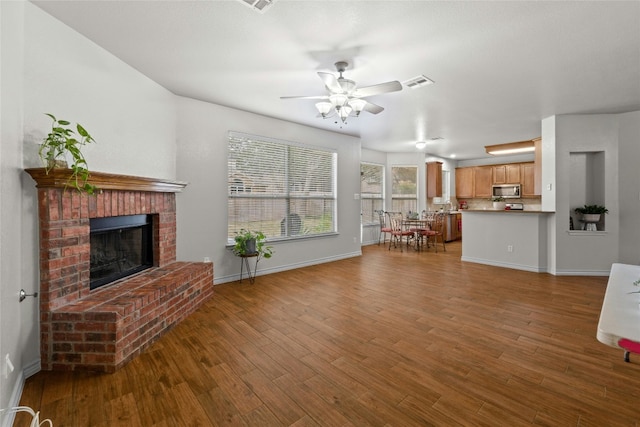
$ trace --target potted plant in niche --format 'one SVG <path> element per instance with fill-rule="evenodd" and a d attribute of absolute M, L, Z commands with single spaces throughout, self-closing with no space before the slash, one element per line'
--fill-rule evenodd
<path fill-rule="evenodd" d="M 48 174 L 52 169 L 59 168 L 71 168 L 71 173 L 67 185 L 71 186 L 88 194 L 93 194 L 99 189 L 88 182 L 90 174 L 86 160 L 82 152 L 82 146 L 96 141 L 93 138 L 84 127 L 77 123 L 74 130 L 69 121 L 57 119 L 53 114 L 44 113 L 52 119 L 52 125 L 51 130 L 41 142 L 38 153 L 45 166 L 45 172 Z M 68 166 L 67 159 L 67 155 L 72 163 Z"/>
<path fill-rule="evenodd" d="M 232 249 L 234 254 L 238 256 L 257 256 L 256 264 L 263 257 L 268 259 L 272 256 L 273 252 L 272 246 L 266 246 L 266 237 L 262 231 L 253 231 L 245 229 L 242 229 L 235 233 L 234 239 L 235 243 Z"/>
<path fill-rule="evenodd" d="M 608 209 L 604 206 L 595 204 L 593 205 L 586 205 L 574 209 L 575 212 L 582 215 L 582 221 L 586 223 L 585 229 L 591 231 L 596 231 L 597 229 L 596 225 L 600 220 L 602 215 L 608 213 Z"/>
<path fill-rule="evenodd" d="M 504 210 L 506 206 L 505 198 L 501 196 L 496 196 L 498 197 L 493 197 L 490 199 L 493 203 L 493 208 L 497 210 Z"/>

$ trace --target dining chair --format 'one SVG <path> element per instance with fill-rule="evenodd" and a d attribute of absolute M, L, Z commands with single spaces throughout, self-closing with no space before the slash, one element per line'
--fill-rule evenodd
<path fill-rule="evenodd" d="M 387 220 L 387 213 L 383 210 L 375 210 L 379 217 L 380 228 L 379 233 L 379 238 L 378 245 L 380 245 L 381 237 L 383 243 L 386 243 L 386 235 L 391 233 L 392 230 Z"/>
<path fill-rule="evenodd" d="M 407 246 L 409 246 L 410 239 L 414 237 L 414 232 L 411 231 L 404 228 L 403 223 L 403 214 L 400 212 L 388 212 L 389 222 L 391 229 L 391 236 L 390 240 L 389 249 L 390 251 L 392 243 L 396 248 L 399 245 L 402 253 L 403 240 L 407 241 L 406 242 Z"/>
<path fill-rule="evenodd" d="M 431 227 L 420 234 L 427 239 L 427 248 L 431 239 L 435 248 L 436 254 L 438 250 L 438 238 L 439 238 L 445 252 L 446 252 L 446 248 L 444 238 L 444 227 L 445 213 L 435 213 L 431 214 L 432 216 Z"/>
<path fill-rule="evenodd" d="M 419 240 L 420 246 L 429 247 L 429 233 L 432 229 L 435 219 L 435 212 L 429 211 L 422 211 L 421 218 L 426 221 L 424 225 L 426 226 L 418 231 L 417 237 Z"/>

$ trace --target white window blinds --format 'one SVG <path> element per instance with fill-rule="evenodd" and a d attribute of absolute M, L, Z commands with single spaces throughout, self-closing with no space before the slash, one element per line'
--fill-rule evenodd
<path fill-rule="evenodd" d="M 233 240 L 236 232 L 243 228 L 256 231 L 261 231 L 269 238 L 286 238 L 304 235 L 320 235 L 336 231 L 336 173 L 337 155 L 335 151 L 264 137 L 233 132 L 228 133 L 228 240 Z"/>
<path fill-rule="evenodd" d="M 405 213 L 417 211 L 417 166 L 392 166 L 392 211 Z"/>
<path fill-rule="evenodd" d="M 379 218 L 375 211 L 384 209 L 384 166 L 375 164 L 361 163 L 361 201 L 362 225 L 379 224 Z"/>

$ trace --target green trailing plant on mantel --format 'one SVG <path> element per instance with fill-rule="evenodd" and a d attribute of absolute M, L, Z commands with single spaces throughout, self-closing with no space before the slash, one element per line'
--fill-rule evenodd
<path fill-rule="evenodd" d="M 586 205 L 586 203 L 583 207 L 579 207 L 574 210 L 576 213 L 583 214 L 606 214 L 608 213 L 608 209 L 604 206 L 598 205 Z"/>
<path fill-rule="evenodd" d="M 93 196 L 99 189 L 88 182 L 90 172 L 85 158 L 82 152 L 82 147 L 90 143 L 96 142 L 84 127 L 76 122 L 75 130 L 71 127 L 71 123 L 65 120 L 57 119 L 53 114 L 44 113 L 52 119 L 51 131 L 47 135 L 41 142 L 38 153 L 45 166 L 45 170 L 47 174 L 54 168 L 71 168 L 71 173 L 67 185 Z M 66 157 L 68 155 L 72 163 L 68 167 Z"/>

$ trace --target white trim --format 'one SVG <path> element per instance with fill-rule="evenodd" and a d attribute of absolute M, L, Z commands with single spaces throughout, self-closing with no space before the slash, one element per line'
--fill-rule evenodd
<path fill-rule="evenodd" d="M 462 256 L 461 259 L 462 261 L 475 263 L 493 266 L 526 271 L 538 273 L 547 273 L 549 269 L 545 266 L 538 267 L 534 266 L 518 264 L 511 263 L 499 262 L 493 260 L 489 260 L 471 257 Z"/>
<path fill-rule="evenodd" d="M 362 256 L 362 251 L 358 250 L 350 253 L 341 254 L 334 256 L 322 258 L 319 258 L 305 262 L 284 265 L 277 267 L 262 269 L 258 269 L 256 276 L 261 276 L 279 272 L 297 269 L 314 265 L 326 263 L 355 257 Z M 236 274 L 215 278 L 214 279 L 214 285 L 240 280 L 240 272 Z M 238 269 L 240 269 L 239 261 L 238 263 Z"/>
<path fill-rule="evenodd" d="M 610 270 L 596 270 L 592 271 L 582 270 L 556 270 L 554 275 L 561 276 L 610 276 Z"/>
<path fill-rule="evenodd" d="M 15 407 L 19 406 L 20 401 L 25 381 L 25 375 L 23 370 L 19 374 L 16 379 L 11 396 L 9 400 L 7 409 L 15 408 Z M 7 410 L 3 420 L 2 427 L 9 427 L 13 426 L 14 421 L 16 412 L 14 411 Z"/>

